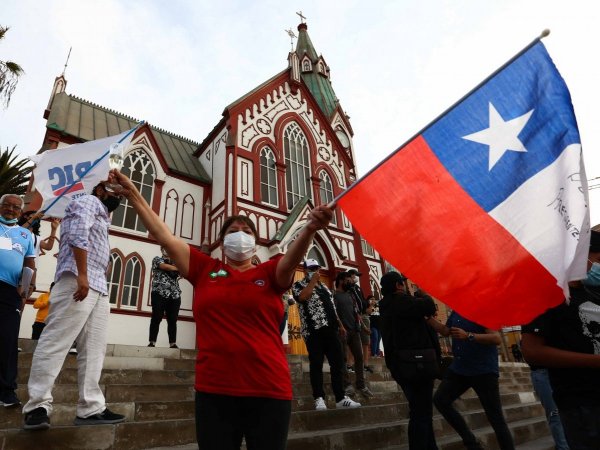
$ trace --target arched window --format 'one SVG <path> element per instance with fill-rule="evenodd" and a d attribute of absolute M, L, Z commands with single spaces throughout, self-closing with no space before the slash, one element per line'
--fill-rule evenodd
<path fill-rule="evenodd" d="M 178 194 L 175 190 L 171 189 L 166 195 L 164 215 L 163 219 L 165 223 L 169 228 L 174 235 L 176 233 L 177 223 L 177 219 L 179 203 L 179 198 Z"/>
<path fill-rule="evenodd" d="M 111 254 L 111 259 L 112 267 L 110 276 L 109 280 L 109 300 L 110 304 L 117 305 L 118 301 L 119 289 L 119 284 L 121 279 L 122 271 L 122 259 L 120 254 L 114 251 Z"/>
<path fill-rule="evenodd" d="M 323 253 L 319 247 L 315 245 L 313 245 L 313 246 L 309 251 L 306 259 L 313 259 L 317 260 L 322 268 L 327 268 L 327 263 L 326 259 L 323 255 Z"/>
<path fill-rule="evenodd" d="M 287 166 L 286 173 L 286 181 L 287 203 L 288 210 L 291 210 L 298 201 L 307 195 L 312 199 L 310 184 L 310 168 L 308 144 L 305 136 L 297 123 L 293 122 L 286 128 L 284 135 L 284 142 L 285 162 Z"/>
<path fill-rule="evenodd" d="M 308 59 L 304 59 L 303 64 L 303 68 L 301 69 L 305 72 L 311 71 L 312 69 L 311 63 Z"/>
<path fill-rule="evenodd" d="M 381 298 L 381 291 L 379 286 L 377 282 L 378 281 L 371 277 L 369 280 L 372 293 L 376 300 L 380 300 Z"/>
<path fill-rule="evenodd" d="M 191 195 L 187 194 L 183 200 L 182 214 L 181 227 L 181 237 L 188 239 L 193 239 L 195 207 L 195 201 Z"/>
<path fill-rule="evenodd" d="M 141 291 L 140 287 L 141 283 L 142 265 L 140 259 L 136 256 L 132 256 L 126 262 L 123 281 L 123 291 L 121 299 L 121 306 L 136 308 L 138 304 Z"/>
<path fill-rule="evenodd" d="M 268 147 L 264 147 L 260 153 L 260 174 L 261 196 L 262 202 L 274 206 L 278 206 L 277 189 L 276 159 L 272 150 Z"/>
<path fill-rule="evenodd" d="M 153 195 L 155 172 L 154 166 L 149 156 L 142 150 L 136 150 L 126 155 L 123 167 L 121 171 L 131 179 L 146 201 L 151 205 Z M 146 232 L 147 230 L 133 208 L 125 198 L 119 207 L 113 212 L 112 219 L 112 225 L 137 231 Z"/>
<path fill-rule="evenodd" d="M 326 205 L 333 201 L 334 197 L 333 190 L 333 185 L 330 177 L 324 169 L 319 173 L 320 185 L 320 198 L 322 204 Z M 335 211 L 331 221 L 332 224 L 336 224 L 336 217 Z"/>

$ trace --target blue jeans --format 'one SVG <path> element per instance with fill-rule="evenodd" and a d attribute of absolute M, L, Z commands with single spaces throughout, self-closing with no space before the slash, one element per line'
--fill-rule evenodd
<path fill-rule="evenodd" d="M 380 331 L 375 327 L 371 326 L 370 330 L 371 330 L 370 340 L 371 342 L 371 355 L 374 356 L 378 356 L 380 347 L 381 335 Z"/>
<path fill-rule="evenodd" d="M 558 409 L 554 401 L 552 394 L 552 388 L 549 379 L 547 369 L 531 370 L 531 378 L 534 389 L 545 411 L 546 416 L 555 444 L 556 450 L 569 450 L 569 446 L 566 439 Z"/>

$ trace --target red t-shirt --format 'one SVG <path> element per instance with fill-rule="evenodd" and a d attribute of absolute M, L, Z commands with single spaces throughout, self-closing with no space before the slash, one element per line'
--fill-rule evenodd
<path fill-rule="evenodd" d="M 243 397 L 262 397 L 289 400 L 293 399 L 289 368 L 279 330 L 279 326 L 284 314 L 281 296 L 287 289 L 278 287 L 275 276 L 276 265 L 280 258 L 276 258 L 244 272 L 239 271 L 190 247 L 190 258 L 188 279 L 194 287 L 193 313 L 196 324 L 196 336 L 198 352 L 196 364 L 195 390 L 202 392 Z"/>

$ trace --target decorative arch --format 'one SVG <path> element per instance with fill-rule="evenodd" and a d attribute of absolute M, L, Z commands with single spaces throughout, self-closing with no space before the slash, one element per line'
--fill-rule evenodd
<path fill-rule="evenodd" d="M 287 209 L 291 210 L 297 202 L 306 196 L 312 199 L 311 173 L 310 154 L 308 142 L 306 135 L 296 121 L 292 121 L 283 131 L 283 145 L 286 168 L 286 197 Z"/>
<path fill-rule="evenodd" d="M 331 176 L 329 174 L 324 168 L 318 172 L 319 183 L 320 201 L 322 205 L 327 205 L 333 201 L 335 196 L 334 193 L 334 187 Z M 335 211 L 330 222 L 334 225 L 337 225 L 337 221 Z"/>
<path fill-rule="evenodd" d="M 120 300 L 120 307 L 130 309 L 140 309 L 143 290 L 142 282 L 145 269 L 143 259 L 136 251 L 128 256 L 125 262 L 123 270 L 122 294 Z"/>
<path fill-rule="evenodd" d="M 125 257 L 119 249 L 112 249 L 110 254 L 111 272 L 108 280 L 109 302 L 112 305 L 118 305 L 120 296 L 120 288 Z"/>
<path fill-rule="evenodd" d="M 277 161 L 274 151 L 268 146 L 264 146 L 260 151 L 259 157 L 260 169 L 260 188 L 261 202 L 275 207 L 279 207 L 278 195 L 277 172 L 276 165 Z"/>
<path fill-rule="evenodd" d="M 317 260 L 323 269 L 327 269 L 328 267 L 327 258 L 326 258 L 324 253 L 320 246 L 317 244 L 313 244 L 309 249 L 308 253 L 307 254 L 307 259 L 313 259 Z"/>
<path fill-rule="evenodd" d="M 179 208 L 179 195 L 175 189 L 170 189 L 167 193 L 165 197 L 165 205 L 163 217 L 163 220 L 169 228 L 174 235 L 177 229 L 177 223 Z"/>
<path fill-rule="evenodd" d="M 381 290 L 379 286 L 378 282 L 374 277 L 370 276 L 369 280 L 371 291 L 376 300 L 378 300 L 378 301 L 382 298 L 381 294 Z"/>
<path fill-rule="evenodd" d="M 181 216 L 181 223 L 180 236 L 187 239 L 193 239 L 194 230 L 195 226 L 195 201 L 193 197 L 188 193 L 183 199 L 182 211 Z"/>
<path fill-rule="evenodd" d="M 145 150 L 139 148 L 134 150 L 125 156 L 123 167 L 120 171 L 130 178 L 145 200 L 151 205 L 154 192 L 156 173 L 156 169 L 152 159 Z M 119 207 L 112 213 L 112 225 L 115 226 L 145 233 L 147 231 L 141 220 L 136 212 L 125 198 Z"/>

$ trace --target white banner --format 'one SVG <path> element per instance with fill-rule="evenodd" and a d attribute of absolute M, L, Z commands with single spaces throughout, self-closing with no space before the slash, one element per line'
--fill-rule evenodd
<path fill-rule="evenodd" d="M 103 158 L 86 174 L 89 168 L 108 151 L 111 144 L 116 143 L 129 133 L 131 129 L 118 135 L 52 150 L 48 150 L 39 155 L 29 157 L 36 165 L 33 172 L 35 189 L 39 191 L 43 199 L 42 210 L 47 208 L 67 189 L 84 174 L 86 175 L 57 201 L 50 208 L 46 213 L 47 216 L 62 218 L 66 207 L 71 200 L 85 194 L 90 194 L 95 186 L 100 182 L 107 179 L 109 170 L 108 157 Z M 126 150 L 129 145 L 134 133 L 132 132 L 122 143 Z"/>

